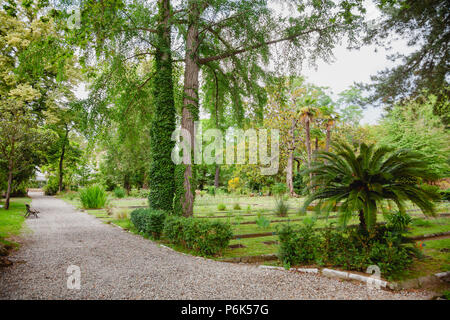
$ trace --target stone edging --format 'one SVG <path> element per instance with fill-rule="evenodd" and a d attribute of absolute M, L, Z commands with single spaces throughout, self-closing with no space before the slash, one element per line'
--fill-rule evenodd
<path fill-rule="evenodd" d="M 290 268 L 289 271 L 296 272 L 321 274 L 327 277 L 350 280 L 354 280 L 378 287 L 387 289 L 396 290 L 419 288 L 421 288 L 425 285 L 435 283 L 441 281 L 445 278 L 450 277 L 450 272 L 443 272 L 432 275 L 404 281 L 402 282 L 390 282 L 372 277 L 349 272 L 325 268 L 321 269 L 315 268 Z M 288 271 L 282 267 L 260 265 L 259 268 L 264 269 L 271 270 Z"/>

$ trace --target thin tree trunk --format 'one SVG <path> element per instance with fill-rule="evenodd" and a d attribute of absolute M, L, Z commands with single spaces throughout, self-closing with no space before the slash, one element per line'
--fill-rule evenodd
<path fill-rule="evenodd" d="M 215 173 L 215 177 L 214 184 L 215 188 L 218 188 L 219 187 L 220 173 L 220 166 L 216 164 Z"/>
<path fill-rule="evenodd" d="M 289 150 L 289 154 L 288 159 L 286 170 L 286 182 L 289 192 L 291 196 L 294 195 L 293 178 L 293 150 Z"/>
<path fill-rule="evenodd" d="M 361 209 L 359 212 L 359 217 L 360 223 L 359 228 L 360 226 L 360 230 L 365 231 L 367 230 L 367 226 L 365 218 L 364 211 Z"/>
<path fill-rule="evenodd" d="M 11 164 L 8 169 L 8 179 L 6 196 L 5 203 L 5 209 L 8 210 L 10 205 L 10 199 L 12 187 L 13 172 L 13 168 Z"/>
<path fill-rule="evenodd" d="M 328 153 L 329 150 L 331 138 L 331 127 L 328 123 L 326 130 L 326 144 L 325 149 Z"/>
<path fill-rule="evenodd" d="M 306 134 L 305 141 L 307 150 L 308 164 L 308 169 L 310 169 L 311 168 L 312 158 L 311 144 L 310 133 L 310 121 L 309 116 L 307 116 L 305 122 L 305 126 Z M 310 179 L 312 179 L 312 174 L 310 171 L 309 176 L 310 174 Z"/>
<path fill-rule="evenodd" d="M 65 136 L 63 141 L 62 146 L 61 154 L 59 164 L 59 192 L 62 192 L 63 182 L 63 174 L 64 176 L 63 168 L 63 164 L 65 153 L 65 149 L 66 143 L 68 136 L 69 130 L 67 126 L 66 127 L 66 131 Z"/>
<path fill-rule="evenodd" d="M 294 194 L 293 177 L 293 164 L 294 160 L 295 142 L 295 119 L 292 119 L 292 123 L 289 134 L 290 134 L 291 139 L 289 151 L 288 160 L 286 170 L 286 183 L 290 194 L 292 197 L 295 193 Z"/>
<path fill-rule="evenodd" d="M 181 126 L 189 132 L 191 136 L 191 143 L 192 151 L 194 148 L 194 122 L 198 116 L 198 102 L 199 74 L 200 70 L 197 53 L 199 37 L 198 21 L 200 13 L 197 2 L 192 1 L 189 6 L 190 15 L 189 20 L 189 26 L 187 32 L 185 60 L 184 93 L 182 116 Z M 183 155 L 185 164 L 184 179 L 184 199 L 180 199 L 182 203 L 183 216 L 189 217 L 193 215 L 194 195 L 193 191 L 196 185 L 192 185 L 193 179 L 193 158 L 192 153 L 188 155 Z"/>

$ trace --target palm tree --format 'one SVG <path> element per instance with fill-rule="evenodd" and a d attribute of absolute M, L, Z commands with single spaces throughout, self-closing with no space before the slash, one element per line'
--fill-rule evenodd
<path fill-rule="evenodd" d="M 427 165 L 417 154 L 405 149 L 395 151 L 386 147 L 376 147 L 372 145 L 361 144 L 359 148 L 352 149 L 349 145 L 332 143 L 335 152 L 320 151 L 313 166 L 305 172 L 313 173 L 310 188 L 313 192 L 305 201 L 302 211 L 306 209 L 311 202 L 318 200 L 316 208 L 328 214 L 333 208 L 337 207 L 341 222 L 345 225 L 350 217 L 355 213 L 359 213 L 360 226 L 361 230 L 370 230 L 375 224 L 378 209 L 387 201 L 395 204 L 401 213 L 406 214 L 404 204 L 406 200 L 411 201 L 421 209 L 425 215 L 435 215 L 433 200 L 440 198 L 436 193 L 421 188 L 417 182 L 421 180 L 433 180 L 437 178 L 428 170 Z"/>

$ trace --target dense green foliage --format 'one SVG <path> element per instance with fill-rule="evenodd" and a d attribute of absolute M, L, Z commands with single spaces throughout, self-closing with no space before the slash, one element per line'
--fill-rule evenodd
<path fill-rule="evenodd" d="M 433 106 L 436 102 L 436 96 L 429 95 L 418 99 L 394 106 L 393 108 L 381 122 L 376 134 L 380 144 L 386 146 L 396 149 L 409 149 L 418 153 L 422 159 L 426 162 L 430 170 L 439 178 L 448 177 L 450 174 L 450 168 L 449 164 L 450 157 L 449 153 L 450 149 L 450 134 L 441 121 L 440 117 L 434 114 Z"/>
<path fill-rule="evenodd" d="M 227 247 L 232 237 L 232 233 L 230 225 L 222 222 L 212 222 L 198 219 L 172 216 L 167 218 L 164 229 L 164 234 L 167 239 L 174 243 L 195 251 L 202 255 L 214 255 L 220 252 Z"/>
<path fill-rule="evenodd" d="M 155 71 L 153 89 L 155 108 L 155 112 L 151 129 L 151 156 L 152 158 L 150 170 L 150 174 L 151 178 L 149 182 L 150 189 L 149 202 L 151 208 L 173 211 L 173 201 L 175 190 L 175 185 L 174 174 L 175 166 L 171 158 L 171 153 L 175 144 L 171 137 L 172 133 L 175 129 L 175 108 L 172 63 L 170 35 L 171 28 L 167 20 L 170 13 L 170 1 L 160 1 L 158 4 L 158 21 L 156 39 L 155 66 Z"/>
<path fill-rule="evenodd" d="M 97 209 L 102 208 L 106 205 L 107 201 L 107 194 L 105 190 L 101 186 L 97 185 L 94 185 L 84 188 L 79 191 L 80 200 L 83 208 L 88 209 Z"/>
<path fill-rule="evenodd" d="M 373 82 L 369 87 L 372 93 L 372 100 L 379 101 L 386 105 L 391 106 L 406 99 L 414 98 L 426 90 L 438 98 L 432 109 L 441 117 L 444 124 L 448 125 L 450 120 L 450 106 L 448 102 L 449 88 L 448 66 L 449 62 L 448 41 L 450 34 L 448 23 L 450 16 L 450 3 L 445 0 L 429 0 L 425 1 L 407 0 L 377 0 L 376 2 L 382 11 L 381 19 L 370 29 L 366 41 L 382 46 L 389 47 L 396 36 L 407 41 L 407 45 L 415 50 L 408 54 L 401 52 L 390 56 L 391 60 L 398 62 L 395 67 L 385 69 L 372 78 Z"/>
<path fill-rule="evenodd" d="M 162 210 L 144 209 L 137 209 L 132 211 L 130 215 L 130 219 L 138 231 L 147 234 L 151 236 L 155 239 L 159 239 L 161 235 L 164 228 L 164 223 L 168 213 Z"/>
<path fill-rule="evenodd" d="M 125 196 L 125 191 L 124 189 L 120 187 L 116 187 L 113 191 L 114 192 L 114 196 L 117 198 L 124 198 Z"/>
<path fill-rule="evenodd" d="M 285 224 L 278 232 L 280 241 L 279 255 L 284 265 L 288 267 L 296 265 L 315 264 L 345 268 L 349 270 L 365 271 L 369 265 L 378 265 L 384 277 L 391 277 L 400 273 L 410 266 L 416 253 L 415 249 L 404 244 L 403 232 L 397 232 L 397 228 L 378 226 L 369 234 L 363 235 L 356 229 L 341 230 L 333 228 L 327 228 L 321 233 L 314 231 L 313 225 L 307 225 L 294 228 Z"/>

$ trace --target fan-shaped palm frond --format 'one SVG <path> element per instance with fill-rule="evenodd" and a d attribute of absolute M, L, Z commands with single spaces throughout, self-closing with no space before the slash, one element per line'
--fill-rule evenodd
<path fill-rule="evenodd" d="M 302 209 L 304 211 L 314 201 L 318 200 L 316 208 L 326 214 L 337 207 L 341 222 L 345 225 L 352 215 L 359 214 L 360 227 L 367 230 L 376 224 L 377 211 L 386 200 L 395 203 L 401 213 L 405 214 L 404 202 L 408 200 L 418 206 L 424 214 L 431 215 L 435 214 L 433 201 L 439 198 L 438 194 L 421 188 L 418 183 L 421 179 L 432 180 L 436 178 L 428 168 L 426 162 L 422 161 L 419 155 L 408 150 L 399 150 L 395 151 L 386 147 L 377 147 L 373 145 L 362 144 L 355 150 L 347 144 L 339 144 L 333 143 L 334 152 L 321 151 L 317 155 L 316 160 L 309 169 L 305 170 L 306 176 L 311 174 L 310 188 L 312 193 L 306 200 Z"/>

